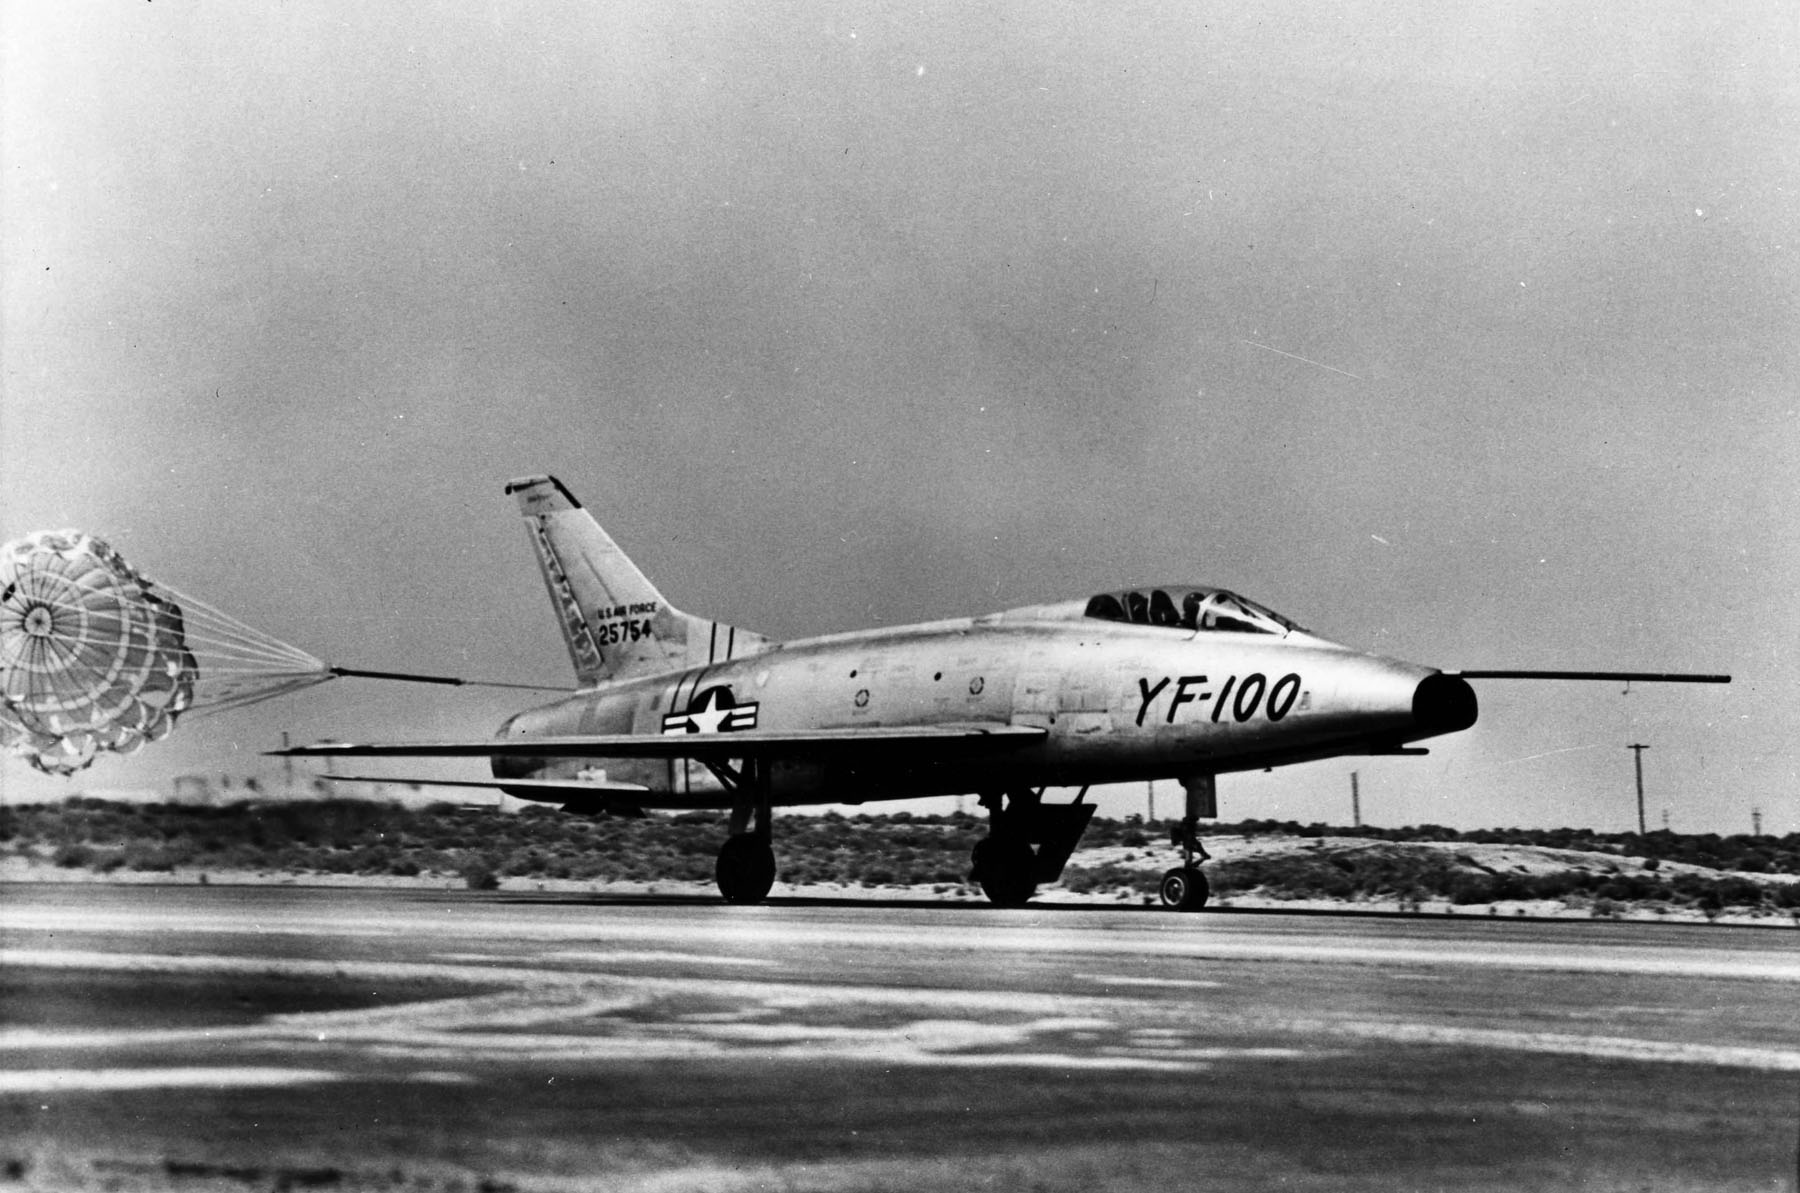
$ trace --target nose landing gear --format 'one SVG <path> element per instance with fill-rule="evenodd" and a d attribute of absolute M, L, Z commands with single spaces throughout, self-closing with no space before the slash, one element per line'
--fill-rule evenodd
<path fill-rule="evenodd" d="M 1212 819 L 1217 817 L 1216 780 L 1212 775 L 1191 776 L 1183 781 L 1186 797 L 1185 816 L 1178 826 L 1171 829 L 1171 844 L 1182 848 L 1183 864 L 1164 873 L 1158 889 L 1163 906 L 1180 911 L 1198 911 L 1204 907 L 1210 897 L 1210 884 L 1198 864 L 1211 858 L 1199 839 L 1198 822 L 1201 817 Z"/>

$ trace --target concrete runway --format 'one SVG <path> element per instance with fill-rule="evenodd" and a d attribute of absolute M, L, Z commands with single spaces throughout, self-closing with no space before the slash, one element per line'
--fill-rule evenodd
<path fill-rule="evenodd" d="M 1800 932 L 1733 928 L 1161 911 L 1060 906 L 1008 911 L 947 905 L 776 900 L 750 909 L 705 902 L 310 888 L 10 886 L 0 893 L 0 1175 L 41 1188 L 778 1189 L 1782 1189 L 1794 1187 L 1800 1135 Z"/>

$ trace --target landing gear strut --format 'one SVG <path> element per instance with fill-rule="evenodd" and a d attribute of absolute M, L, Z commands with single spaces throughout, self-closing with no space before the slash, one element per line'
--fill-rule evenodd
<path fill-rule="evenodd" d="M 1046 804 L 1042 802 L 1043 788 L 981 793 L 980 804 L 990 812 L 990 833 L 974 845 L 970 879 L 979 884 L 990 902 L 1000 907 L 1019 907 L 1029 902 L 1040 884 L 1056 882 L 1094 811 L 1093 805 L 1085 803 L 1086 787 L 1072 804 Z"/>
<path fill-rule="evenodd" d="M 1185 814 L 1180 824 L 1171 830 L 1171 843 L 1183 850 L 1183 865 L 1165 872 L 1158 891 L 1163 905 L 1175 910 L 1198 911 L 1204 907 L 1210 895 L 1210 884 L 1197 864 L 1210 858 L 1200 840 L 1198 828 L 1199 818 L 1217 818 L 1216 781 L 1214 775 L 1199 775 L 1182 780 L 1186 796 Z"/>
<path fill-rule="evenodd" d="M 730 820 L 730 835 L 720 850 L 715 867 L 715 881 L 722 896 L 730 904 L 755 904 L 766 898 L 775 880 L 776 868 L 771 842 L 772 832 L 767 761 L 749 757 L 738 771 L 725 762 L 707 763 L 734 797 Z"/>

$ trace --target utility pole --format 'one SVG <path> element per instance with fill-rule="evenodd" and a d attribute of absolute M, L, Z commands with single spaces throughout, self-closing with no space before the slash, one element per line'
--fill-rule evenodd
<path fill-rule="evenodd" d="M 1154 824 L 1156 820 L 1155 810 L 1154 789 L 1154 780 L 1147 782 L 1147 806 L 1148 808 L 1146 822 L 1148 824 Z"/>
<path fill-rule="evenodd" d="M 1353 827 L 1361 828 L 1362 824 L 1358 776 L 1358 772 L 1352 771 L 1351 776 Z"/>
<path fill-rule="evenodd" d="M 1646 834 L 1642 765 L 1641 757 L 1643 750 L 1650 748 L 1647 744 L 1632 744 L 1626 747 L 1634 751 L 1636 780 L 1638 831 L 1640 835 Z"/>
<path fill-rule="evenodd" d="M 1762 834 L 1762 811 L 1760 807 L 1756 807 L 1752 809 L 1753 837 L 1760 837 Z"/>

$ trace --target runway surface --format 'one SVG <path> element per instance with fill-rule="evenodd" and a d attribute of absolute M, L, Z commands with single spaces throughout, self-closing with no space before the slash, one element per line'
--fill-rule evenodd
<path fill-rule="evenodd" d="M 786 901 L 746 909 L 699 901 L 288 888 L 11 886 L 0 894 L 0 1179 L 42 1188 L 627 1189 L 1791 1189 L 1800 1139 L 1800 932 L 1566 922 L 1208 913 L 1061 906 L 1008 911 L 952 905 Z"/>

